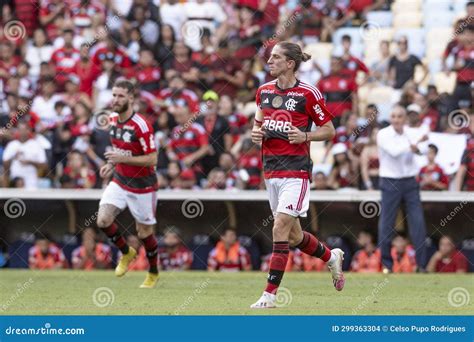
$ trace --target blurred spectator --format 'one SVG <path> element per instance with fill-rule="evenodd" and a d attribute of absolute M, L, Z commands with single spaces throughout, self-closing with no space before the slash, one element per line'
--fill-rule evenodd
<path fill-rule="evenodd" d="M 67 156 L 67 163 L 65 169 L 64 167 L 63 175 L 60 179 L 61 184 L 63 188 L 82 189 L 86 189 L 94 187 L 96 180 L 96 174 L 90 166 L 85 156 L 78 151 L 72 150 Z"/>
<path fill-rule="evenodd" d="M 61 35 L 64 40 L 64 45 L 60 48 L 54 51 L 51 57 L 51 62 L 55 69 L 56 76 L 55 79 L 58 86 L 60 90 L 63 90 L 64 84 L 67 79 L 69 74 L 73 72 L 76 64 L 80 59 L 80 51 L 73 47 L 74 32 L 71 28 L 67 28 L 63 30 L 62 35 Z"/>
<path fill-rule="evenodd" d="M 43 78 L 40 84 L 41 88 L 40 92 L 34 99 L 31 106 L 31 110 L 39 115 L 40 121 L 40 127 L 38 128 L 40 132 L 47 130 L 53 129 L 61 119 L 57 112 L 55 108 L 56 103 L 62 100 L 62 97 L 56 91 L 56 84 L 54 79 L 48 78 Z"/>
<path fill-rule="evenodd" d="M 474 191 L 474 113 L 469 116 L 470 120 L 470 125 L 471 135 L 470 139 L 468 139 L 466 148 L 463 154 L 460 167 L 456 174 L 455 179 L 455 190 L 458 191 L 464 190 L 467 191 Z"/>
<path fill-rule="evenodd" d="M 76 103 L 81 102 L 88 108 L 92 108 L 92 102 L 88 94 L 80 90 L 80 85 L 81 81 L 78 75 L 74 74 L 69 74 L 64 82 L 65 91 L 62 95 L 62 101 L 64 101 L 66 105 L 72 108 Z"/>
<path fill-rule="evenodd" d="M 121 75 L 117 69 L 112 55 L 106 55 L 101 62 L 102 70 L 93 84 L 93 101 L 95 105 L 94 109 L 99 110 L 108 107 L 112 99 L 112 87 L 115 82 Z"/>
<path fill-rule="evenodd" d="M 217 93 L 209 89 L 202 97 L 204 108 L 202 114 L 198 117 L 197 122 L 204 128 L 209 139 L 209 152 L 202 160 L 203 169 L 206 174 L 211 170 L 218 166 L 220 154 L 231 149 L 232 143 L 232 138 L 227 120 L 222 116 L 218 115 L 218 105 L 219 97 Z"/>
<path fill-rule="evenodd" d="M 184 170 L 182 170 L 180 162 L 176 161 L 170 161 L 168 165 L 166 176 L 166 180 L 168 188 L 175 189 L 192 189 L 196 184 L 196 178 L 195 174 L 193 170 L 189 168 Z"/>
<path fill-rule="evenodd" d="M 164 234 L 164 247 L 160 247 L 158 253 L 159 257 L 159 261 L 161 269 L 167 271 L 181 271 L 190 269 L 193 261 L 193 254 L 183 243 L 181 236 L 181 231 L 176 227 L 172 226 L 167 228 Z"/>
<path fill-rule="evenodd" d="M 330 73 L 319 81 L 318 88 L 321 92 L 325 94 L 327 108 L 335 117 L 333 120 L 335 127 L 338 127 L 342 116 L 347 111 L 357 110 L 357 94 L 356 92 L 357 86 L 353 80 L 347 77 L 347 75 L 343 73 L 343 60 L 339 57 L 333 56 L 331 59 Z"/>
<path fill-rule="evenodd" d="M 328 0 L 323 2 L 323 6 L 320 10 L 323 16 L 323 28 L 321 32 L 320 42 L 327 42 L 331 41 L 332 36 L 335 31 L 344 24 L 345 20 L 345 9 L 341 7 L 337 4 L 336 0 Z"/>
<path fill-rule="evenodd" d="M 47 235 L 39 233 L 36 237 L 35 241 L 35 245 L 29 249 L 29 256 L 28 261 L 30 269 L 38 269 L 42 270 L 49 269 L 59 269 L 67 267 L 67 262 L 62 251 L 52 242 L 50 240 Z"/>
<path fill-rule="evenodd" d="M 349 157 L 347 148 L 345 144 L 341 143 L 338 143 L 333 146 L 331 151 L 334 159 L 333 167 L 329 176 L 328 183 L 330 187 L 335 189 L 351 187 L 354 188 L 358 188 L 358 173 L 356 169 L 354 164 Z"/>
<path fill-rule="evenodd" d="M 299 6 L 295 10 L 292 16 L 296 18 L 296 23 L 292 27 L 291 36 L 296 36 L 307 44 L 313 43 L 322 35 L 323 29 L 323 13 L 315 6 L 311 0 L 299 0 Z M 327 24 L 324 34 L 325 42 L 329 37 L 329 30 L 334 30 L 333 26 Z"/>
<path fill-rule="evenodd" d="M 192 50 L 182 42 L 178 41 L 174 43 L 172 54 L 173 58 L 170 65 L 171 69 L 177 72 L 186 82 L 187 88 L 194 90 L 198 89 L 199 75 L 199 71 L 198 66 L 191 58 Z"/>
<path fill-rule="evenodd" d="M 167 147 L 168 158 L 173 161 L 179 161 L 187 168 L 192 168 L 199 180 L 204 176 L 202 164 L 202 158 L 209 153 L 209 144 L 205 129 L 199 124 L 195 122 L 194 123 L 195 117 L 191 115 L 189 108 L 184 104 L 180 107 L 176 107 L 173 113 L 174 118 L 178 125 L 172 130 L 170 141 Z"/>
<path fill-rule="evenodd" d="M 371 73 L 371 77 L 369 79 L 370 82 L 377 83 L 377 85 L 381 85 L 386 86 L 388 85 L 388 81 L 389 67 L 391 58 L 390 51 L 390 42 L 386 40 L 382 40 L 380 43 L 380 52 L 379 59 L 372 64 L 370 69 Z"/>
<path fill-rule="evenodd" d="M 412 245 L 410 245 L 406 237 L 401 235 L 397 235 L 392 241 L 392 245 L 391 254 L 394 261 L 393 268 L 393 273 L 408 273 L 415 272 L 417 267 L 415 256 L 415 251 Z"/>
<path fill-rule="evenodd" d="M 447 190 L 449 185 L 449 180 L 440 165 L 435 162 L 435 159 L 438 153 L 438 147 L 433 144 L 429 144 L 427 154 L 428 164 L 422 168 L 419 172 L 418 179 L 420 186 L 422 190 Z"/>
<path fill-rule="evenodd" d="M 16 177 L 20 177 L 24 183 L 24 187 L 28 189 L 34 189 L 38 187 L 38 174 L 46 169 L 47 164 L 47 160 L 45 151 L 37 141 L 32 138 L 32 133 L 28 124 L 24 122 L 19 122 L 16 138 L 8 143 L 3 153 L 4 179 L 4 187 L 8 187 L 10 180 L 14 180 Z"/>
<path fill-rule="evenodd" d="M 451 237 L 444 235 L 446 236 L 442 236 L 439 242 L 439 247 L 438 251 L 434 253 L 429 262 L 427 266 L 427 272 L 454 273 L 464 273 L 468 271 L 468 260 L 460 251 L 456 250 L 455 246 Z"/>
<path fill-rule="evenodd" d="M 313 181 L 311 185 L 311 189 L 318 190 L 335 190 L 328 185 L 328 179 L 325 173 L 321 171 L 318 172 L 316 172 L 313 176 Z"/>
<path fill-rule="evenodd" d="M 222 235 L 220 240 L 214 249 L 213 248 L 209 254 L 208 261 L 208 271 L 247 271 L 251 269 L 250 256 L 246 249 L 238 242 L 235 230 L 231 229 L 226 229 Z"/>
<path fill-rule="evenodd" d="M 421 125 L 429 127 L 429 130 L 433 132 L 438 131 L 439 123 L 440 119 L 440 115 L 439 111 L 435 107 L 436 103 L 430 103 L 427 98 L 427 97 L 420 93 L 416 93 L 414 96 L 414 102 L 420 109 L 419 113 L 420 117 Z"/>
<path fill-rule="evenodd" d="M 422 66 L 424 73 L 423 77 L 419 82 L 421 84 L 428 74 L 428 70 L 426 66 L 424 66 L 420 59 L 414 55 L 410 54 L 408 50 L 408 38 L 405 36 L 401 36 L 397 42 L 398 46 L 398 50 L 396 54 L 391 59 L 389 65 L 389 76 L 388 74 L 389 83 L 396 89 L 400 89 L 404 86 L 406 82 L 410 80 L 414 80 L 415 68 L 418 65 Z"/>
<path fill-rule="evenodd" d="M 155 95 L 158 95 L 160 88 L 161 72 L 160 68 L 156 64 L 152 51 L 143 48 L 140 52 L 140 57 L 138 63 L 129 73 L 129 77 L 136 78 L 141 90 L 147 91 Z"/>
<path fill-rule="evenodd" d="M 194 114 L 198 114 L 200 109 L 199 104 L 199 99 L 194 91 L 186 88 L 186 84 L 182 76 L 175 72 L 168 78 L 169 87 L 161 90 L 158 94 L 158 102 L 161 107 L 169 112 L 169 113 L 174 114 L 174 112 L 178 107 L 188 106 L 191 113 Z"/>
<path fill-rule="evenodd" d="M 352 26 L 359 26 L 362 22 L 366 21 L 367 12 L 379 10 L 385 5 L 385 0 L 350 0 L 347 11 L 347 20 L 352 20 Z"/>
<path fill-rule="evenodd" d="M 296 261 L 295 263 L 298 264 L 298 263 L 302 263 L 301 267 L 303 271 L 308 272 L 319 272 L 328 271 L 326 264 L 322 259 L 303 253 L 297 249 L 295 252 L 295 256 L 294 257 Z M 301 261 L 299 261 L 299 258 L 301 258 Z"/>
<path fill-rule="evenodd" d="M 16 74 L 18 65 L 21 61 L 19 57 L 15 55 L 15 48 L 13 44 L 9 41 L 2 41 L 0 44 L 0 77 L 4 83 L 12 76 Z"/>
<path fill-rule="evenodd" d="M 392 236 L 394 232 L 396 216 L 403 200 L 405 206 L 411 240 L 416 248 L 416 257 L 418 268 L 422 270 L 426 252 L 425 242 L 426 230 L 424 214 L 420 198 L 420 189 L 415 177 L 419 172 L 413 155 L 421 153 L 418 144 L 428 138 L 425 134 L 422 138 L 417 130 L 406 127 L 407 115 L 403 107 L 395 106 L 390 116 L 391 125 L 380 130 L 377 135 L 377 144 L 379 148 L 380 174 L 380 181 L 379 186 L 382 191 L 381 214 L 379 221 L 379 244 L 382 254 L 382 262 L 389 273 L 392 269 L 394 263 L 390 253 Z"/>
<path fill-rule="evenodd" d="M 54 51 L 53 47 L 49 41 L 43 28 L 38 28 L 34 31 L 32 43 L 27 45 L 26 50 L 25 56 L 25 60 L 29 65 L 29 73 L 32 78 L 36 81 L 39 77 L 40 71 L 40 64 L 43 62 L 49 62 Z"/>
<path fill-rule="evenodd" d="M 229 126 L 229 132 L 232 137 L 232 145 L 236 143 L 239 139 L 241 135 L 245 133 L 247 126 L 248 122 L 248 118 L 242 114 L 236 112 L 235 107 L 233 101 L 231 97 L 227 95 L 224 95 L 220 97 L 218 108 L 219 115 L 227 119 Z"/>
<path fill-rule="evenodd" d="M 172 27 L 177 39 L 181 39 L 181 29 L 187 18 L 187 15 L 183 8 L 183 4 L 176 0 L 169 0 L 160 5 L 160 15 L 163 25 L 168 25 Z"/>
<path fill-rule="evenodd" d="M 51 0 L 49 1 L 41 2 L 41 5 L 39 13 L 39 19 L 41 26 L 45 28 L 49 40 L 53 40 L 60 35 L 60 29 L 63 23 L 65 17 L 69 15 L 70 10 L 66 3 L 61 0 Z"/>
<path fill-rule="evenodd" d="M 150 14 L 146 7 L 142 5 L 134 5 L 133 8 L 131 26 L 139 29 L 140 34 L 145 44 L 149 47 L 153 47 L 158 40 L 159 34 L 159 28 L 156 22 L 150 19 Z"/>
<path fill-rule="evenodd" d="M 380 272 L 382 269 L 381 254 L 380 250 L 376 248 L 375 239 L 372 233 L 367 230 L 363 230 L 358 235 L 357 242 L 361 249 L 354 254 L 351 264 L 351 271 L 355 272 L 364 273 L 369 273 Z"/>
<path fill-rule="evenodd" d="M 343 51 L 342 56 L 343 65 L 342 74 L 353 81 L 355 83 L 358 72 L 363 72 L 367 78 L 369 74 L 369 70 L 365 64 L 359 59 L 351 54 L 352 38 L 348 35 L 342 35 L 342 47 Z M 352 110 L 357 112 L 357 105 Z M 362 84 L 365 83 L 365 80 L 360 83 Z"/>
<path fill-rule="evenodd" d="M 162 24 L 160 32 L 158 41 L 154 48 L 154 54 L 155 58 L 162 70 L 166 70 L 170 69 L 173 57 L 172 51 L 176 40 L 175 33 L 173 26 L 166 24 Z M 167 4 L 163 4 L 160 9 L 163 16 L 163 10 Z M 162 19 L 165 21 L 166 19 Z"/>
<path fill-rule="evenodd" d="M 378 149 L 376 140 L 379 129 L 376 128 L 372 130 L 368 143 L 364 147 L 361 153 L 360 161 L 361 167 L 361 176 L 363 183 L 363 189 L 368 190 L 379 190 L 379 164 Z"/>
<path fill-rule="evenodd" d="M 114 61 L 114 67 L 117 67 L 117 70 L 125 71 L 132 66 L 132 64 L 126 50 L 123 46 L 118 43 L 120 40 L 115 34 L 107 34 L 104 42 L 101 42 L 94 46 L 91 52 L 92 56 L 92 62 L 97 66 L 102 66 L 105 60 Z"/>
<path fill-rule="evenodd" d="M 90 270 L 110 268 L 112 259 L 111 256 L 111 247 L 100 242 L 96 242 L 96 234 L 93 228 L 86 228 L 82 234 L 82 245 L 73 250 L 72 257 L 72 264 L 74 269 Z"/>
<path fill-rule="evenodd" d="M 242 184 L 240 185 L 245 189 L 256 190 L 260 188 L 262 181 L 262 172 L 263 166 L 260 149 L 258 145 L 254 144 L 250 139 L 243 139 L 241 146 L 240 154 L 238 158 L 237 165 L 239 169 L 238 178 Z"/>

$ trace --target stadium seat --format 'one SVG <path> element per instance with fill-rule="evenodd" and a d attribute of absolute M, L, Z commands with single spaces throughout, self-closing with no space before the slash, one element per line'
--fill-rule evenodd
<path fill-rule="evenodd" d="M 440 93 L 446 92 L 451 94 L 455 87 L 456 81 L 456 73 L 452 72 L 447 75 L 443 72 L 438 72 L 440 73 L 435 74 L 433 78 L 434 79 L 434 83 L 437 88 L 439 93 Z"/>
<path fill-rule="evenodd" d="M 399 0 L 395 2 L 394 2 L 391 7 L 391 11 L 395 14 L 401 13 L 404 12 L 417 12 L 421 10 L 421 0 L 402 0 L 404 1 Z"/>
<path fill-rule="evenodd" d="M 249 253 L 251 258 L 252 268 L 254 270 L 258 270 L 260 269 L 261 259 L 261 254 L 260 249 L 258 245 L 251 237 L 242 235 L 244 236 L 239 236 L 238 239 L 241 245 L 246 248 Z"/>
<path fill-rule="evenodd" d="M 467 0 L 453 0 L 453 5 L 452 3 L 453 11 L 456 15 L 457 16 L 459 15 L 466 16 L 466 6 Z"/>
<path fill-rule="evenodd" d="M 28 264 L 29 250 L 33 245 L 33 243 L 28 241 L 22 240 L 17 240 L 10 245 L 8 249 L 9 260 L 8 262 L 10 268 L 28 268 L 29 266 Z"/>
<path fill-rule="evenodd" d="M 404 12 L 406 11 L 398 13 L 394 16 L 393 25 L 394 29 L 406 28 L 418 28 L 421 26 L 422 22 L 422 14 L 419 12 Z"/>
<path fill-rule="evenodd" d="M 371 103 L 376 104 L 379 110 L 379 121 L 388 120 L 390 113 L 391 107 L 396 101 L 396 94 L 393 88 L 387 86 L 382 86 L 380 87 L 376 87 L 371 89 L 367 97 L 367 103 Z"/>
<path fill-rule="evenodd" d="M 429 29 L 443 27 L 452 27 L 454 20 L 454 16 L 452 12 L 448 11 L 441 11 L 435 10 L 437 11 L 429 11 L 424 13 L 423 18 L 423 25 L 425 29 Z"/>
<path fill-rule="evenodd" d="M 474 272 L 474 238 L 469 238 L 471 239 L 466 239 L 462 241 L 460 251 L 465 255 L 469 262 L 469 272 Z"/>
<path fill-rule="evenodd" d="M 428 49 L 432 46 L 434 46 L 441 45 L 445 47 L 453 38 L 453 28 L 451 27 L 446 27 L 444 28 L 433 28 L 427 31 L 426 30 L 425 42 L 426 40 L 426 45 Z"/>
<path fill-rule="evenodd" d="M 345 271 L 349 270 L 352 258 L 353 252 L 352 254 L 352 249 L 350 243 L 344 238 L 340 236 L 334 235 L 336 236 L 330 236 L 326 239 L 326 243 L 331 249 L 336 248 L 340 248 L 344 253 L 343 270 Z"/>
<path fill-rule="evenodd" d="M 374 25 L 376 28 L 380 28 L 384 27 L 386 28 L 391 27 L 393 19 L 393 15 L 391 12 L 387 11 L 372 11 L 367 13 L 367 22 L 369 26 L 370 26 Z"/>
<path fill-rule="evenodd" d="M 314 43 L 312 44 L 308 44 L 304 49 L 305 52 L 309 54 L 319 62 L 320 59 L 330 59 L 333 48 L 333 44 L 331 43 Z"/>
<path fill-rule="evenodd" d="M 423 11 L 426 12 L 432 11 L 434 9 L 441 11 L 451 11 L 452 0 L 425 0 L 423 4 Z"/>
<path fill-rule="evenodd" d="M 208 256 L 210 252 L 214 246 L 210 241 L 209 236 L 205 235 L 197 235 L 193 237 L 193 238 L 190 244 L 188 245 L 193 253 L 193 261 L 191 269 L 196 270 L 207 270 L 207 262 Z"/>

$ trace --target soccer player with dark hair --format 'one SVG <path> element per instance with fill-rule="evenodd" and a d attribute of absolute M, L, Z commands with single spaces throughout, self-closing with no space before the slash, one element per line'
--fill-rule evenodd
<path fill-rule="evenodd" d="M 155 168 L 157 161 L 157 154 L 154 142 L 154 130 L 144 118 L 133 110 L 134 92 L 134 84 L 126 79 L 118 79 L 112 89 L 112 108 L 114 112 L 109 117 L 111 142 L 114 150 L 104 153 L 108 163 L 100 169 L 100 177 L 107 179 L 112 175 L 112 180 L 105 190 L 99 205 L 97 224 L 122 252 L 122 256 L 115 270 L 116 276 L 121 277 L 127 272 L 129 264 L 137 256 L 137 251 L 129 245 L 119 231 L 114 221 L 118 214 L 127 206 L 136 222 L 137 234 L 145 248 L 149 264 L 149 272 L 140 288 L 153 288 L 158 280 L 158 270 L 157 261 L 158 245 L 154 233 L 156 205 L 156 193 L 158 186 Z"/>
<path fill-rule="evenodd" d="M 334 137 L 336 131 L 331 121 L 333 117 L 326 107 L 322 95 L 318 89 L 297 79 L 295 73 L 301 63 L 310 59 L 310 55 L 303 53 L 299 45 L 288 42 L 280 42 L 273 48 L 268 62 L 270 73 L 276 79 L 260 86 L 256 96 L 257 107 L 252 134 L 253 141 L 262 145 L 263 167 L 266 186 L 269 196 L 271 209 L 274 215 L 273 236 L 273 250 L 270 262 L 267 285 L 261 297 L 251 308 L 276 308 L 276 293 L 281 283 L 288 260 L 290 246 L 296 247 L 306 254 L 317 257 L 328 263 L 336 290 L 342 291 L 345 281 L 342 271 L 343 252 L 339 249 L 331 250 L 313 235 L 303 230 L 298 217 L 306 217 L 309 206 L 309 182 L 312 170 L 312 164 L 310 156 L 310 141 L 328 141 Z M 315 132 L 310 130 L 314 122 L 318 128 Z"/>

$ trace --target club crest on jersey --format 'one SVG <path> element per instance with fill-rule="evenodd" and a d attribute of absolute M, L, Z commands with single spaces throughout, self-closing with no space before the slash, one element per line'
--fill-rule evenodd
<path fill-rule="evenodd" d="M 289 99 L 285 102 L 285 106 L 288 111 L 295 111 L 297 103 L 297 101 L 291 98 Z"/>
<path fill-rule="evenodd" d="M 122 138 L 124 142 L 130 143 L 131 141 L 132 134 L 131 136 L 130 132 L 126 131 L 122 134 Z"/>
<path fill-rule="evenodd" d="M 277 96 L 273 98 L 272 102 L 272 106 L 275 108 L 279 108 L 283 103 L 283 98 L 281 96 Z"/>

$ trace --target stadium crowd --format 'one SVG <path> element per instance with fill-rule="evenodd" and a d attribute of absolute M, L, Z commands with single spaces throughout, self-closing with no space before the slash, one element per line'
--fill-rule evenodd
<path fill-rule="evenodd" d="M 248 237 L 237 236 L 236 230 L 226 228 L 214 242 L 205 240 L 200 235 L 199 247 L 183 242 L 179 228 L 173 226 L 165 229 L 164 234 L 158 237 L 159 241 L 158 263 L 161 271 L 180 271 L 192 269 L 206 269 L 210 271 L 235 272 L 253 270 L 268 271 L 270 254 L 261 254 L 258 249 L 253 248 Z M 8 262 L 10 258 L 6 254 L 0 253 L 0 267 L 27 267 L 38 270 L 59 269 L 79 269 L 84 270 L 107 269 L 113 268 L 120 256 L 120 251 L 103 241 L 103 237 L 92 228 L 85 228 L 80 237 L 80 242 L 68 246 L 54 242 L 47 233 L 38 233 L 33 243 L 22 242 L 23 247 L 17 250 L 11 257 L 20 262 Z M 445 235 L 438 240 L 438 248 L 433 245 L 425 261 L 427 272 L 446 273 L 462 273 L 472 271 L 468 257 L 472 257 L 472 249 L 458 249 L 452 237 Z M 344 264 L 344 269 L 360 273 L 375 273 L 383 271 L 382 257 L 373 234 L 370 230 L 364 230 L 358 233 L 356 244 L 345 247 L 348 260 Z M 414 248 L 405 234 L 399 234 L 392 240 L 391 255 L 394 262 L 392 270 L 395 273 L 412 273 L 418 271 Z M 289 261 L 285 271 L 308 272 L 323 272 L 328 271 L 326 264 L 316 257 L 309 256 L 296 249 L 291 249 L 289 255 Z M 135 271 L 143 271 L 149 269 L 144 248 L 136 235 L 127 235 L 127 242 L 139 252 L 128 269 Z"/>
<path fill-rule="evenodd" d="M 474 56 L 474 1 L 462 1 L 450 23 L 453 33 L 443 53 L 436 57 L 442 73 L 454 72 L 456 80 L 452 90 L 440 89 L 440 83 L 433 82 L 436 71 L 411 49 L 412 39 L 415 50 L 418 44 L 413 34 L 393 35 L 392 39 L 377 39 L 379 51 L 365 50 L 360 38 L 375 28 L 359 29 L 372 20 L 374 14 L 391 16 L 396 2 L 380 0 L 297 1 L 273 0 L 181 1 L 171 0 L 1 0 L 0 59 L 0 153 L 4 187 L 49 188 L 100 188 L 104 185 L 97 172 L 104 163 L 104 154 L 110 147 L 107 125 L 112 83 L 121 76 L 131 79 L 136 83 L 135 110 L 145 115 L 156 130 L 155 140 L 159 150 L 157 169 L 161 189 L 263 189 L 259 148 L 250 141 L 256 89 L 270 79 L 265 62 L 273 46 L 280 40 L 294 40 L 311 52 L 328 45 L 331 50 L 326 60 L 315 53 L 312 60 L 301 67 L 298 77 L 318 86 L 325 95 L 327 105 L 334 115 L 338 135 L 327 145 L 313 144 L 315 165 L 329 165 L 325 168 L 315 167 L 312 185 L 313 189 L 378 189 L 378 163 L 376 136 L 378 129 L 387 125 L 386 103 L 371 101 L 379 89 L 387 89 L 408 112 L 409 125 L 431 132 L 466 134 L 468 141 L 458 174 L 446 174 L 435 159 L 439 146 L 430 145 L 427 165 L 420 170 L 419 180 L 424 190 L 474 190 L 474 131 L 465 125 L 453 126 L 448 119 L 453 111 L 460 111 L 463 120 L 473 122 Z"/>

